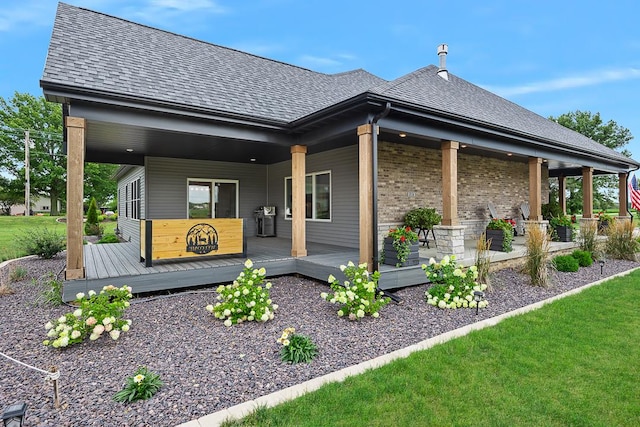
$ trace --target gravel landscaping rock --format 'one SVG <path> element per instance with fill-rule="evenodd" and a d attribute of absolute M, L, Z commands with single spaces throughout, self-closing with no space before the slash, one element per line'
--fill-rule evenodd
<path fill-rule="evenodd" d="M 600 266 L 596 264 L 573 273 L 554 273 L 553 284 L 549 289 L 529 287 L 527 277 L 511 269 L 492 274 L 492 288 L 486 293 L 490 305 L 476 316 L 475 309 L 441 310 L 426 304 L 424 300 L 425 285 L 410 287 L 395 292 L 403 301 L 399 304 L 391 303 L 381 311 L 381 318 L 351 322 L 336 315 L 337 307 L 321 299 L 319 293 L 329 291 L 328 284 L 304 278 L 285 276 L 272 279 L 271 299 L 279 306 L 274 320 L 264 323 L 247 322 L 228 328 L 206 311 L 204 306 L 215 301 L 215 287 L 167 296 L 134 299 L 125 316 L 133 321 L 131 329 L 116 342 L 105 336 L 94 342 L 87 341 L 61 350 L 43 346 L 42 341 L 46 338 L 45 323 L 73 310 L 68 306 L 53 307 L 42 302 L 43 284 L 36 279 L 50 272 L 57 274 L 64 268 L 64 253 L 52 260 L 18 260 L 0 270 L 4 281 L 8 280 L 10 270 L 20 265 L 27 269 L 27 278 L 10 284 L 15 293 L 0 297 L 0 352 L 41 369 L 57 366 L 60 372 L 62 406 L 58 409 L 53 408 L 51 384 L 43 381 L 44 375 L 16 364 L 0 356 L 0 404 L 4 407 L 19 401 L 28 403 L 26 426 L 173 426 L 387 353 L 468 324 L 513 310 L 601 279 Z M 164 385 L 152 399 L 125 405 L 113 401 L 113 396 L 140 365 L 160 374 Z M 280 361 L 277 339 L 285 327 L 295 327 L 297 332 L 311 337 L 321 351 L 311 364 L 288 365 Z M 604 277 L 640 266 L 638 262 L 608 260 L 604 268 Z"/>

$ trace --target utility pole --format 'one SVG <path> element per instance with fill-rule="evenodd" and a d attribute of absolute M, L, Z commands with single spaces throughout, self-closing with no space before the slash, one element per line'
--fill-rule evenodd
<path fill-rule="evenodd" d="M 29 149 L 30 143 L 29 136 L 29 132 L 27 129 L 25 132 L 25 216 L 30 216 L 30 156 Z"/>

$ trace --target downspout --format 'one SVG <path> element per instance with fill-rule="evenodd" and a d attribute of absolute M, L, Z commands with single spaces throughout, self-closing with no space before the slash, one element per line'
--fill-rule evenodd
<path fill-rule="evenodd" d="M 378 175 L 377 171 L 378 163 L 378 158 L 377 149 L 378 151 L 377 123 L 379 120 L 387 116 L 390 111 L 391 103 L 387 102 L 384 110 L 373 117 L 370 123 L 372 126 L 372 196 L 373 200 L 372 219 L 372 232 L 373 240 L 372 244 L 373 254 L 373 262 L 372 271 L 377 271 L 379 267 L 378 250 L 378 214 L 377 191 Z"/>

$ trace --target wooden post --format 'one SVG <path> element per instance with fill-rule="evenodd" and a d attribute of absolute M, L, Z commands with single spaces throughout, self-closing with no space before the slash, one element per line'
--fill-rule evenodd
<path fill-rule="evenodd" d="M 59 408 L 60 406 L 60 399 L 59 386 L 58 379 L 56 378 L 57 379 L 52 379 L 53 393 L 53 403 L 55 408 Z M 59 371 L 58 370 L 56 366 L 52 366 L 50 369 L 51 373 L 55 374 Z M 59 374 L 54 376 L 56 377 L 60 377 L 59 376 Z"/>
<path fill-rule="evenodd" d="M 459 148 L 459 143 L 455 141 L 444 141 L 441 146 L 442 156 L 442 187 L 443 209 L 442 226 L 455 226 L 459 225 L 459 220 L 457 210 L 458 206 L 457 185 L 457 151 Z"/>
<path fill-rule="evenodd" d="M 559 188 L 559 197 L 558 195 L 559 200 L 559 204 L 563 215 L 566 215 L 566 181 L 564 176 L 560 175 L 558 178 Z"/>
<path fill-rule="evenodd" d="M 593 168 L 589 167 L 583 167 L 583 214 L 582 218 L 594 218 L 593 211 Z"/>
<path fill-rule="evenodd" d="M 292 164 L 292 249 L 291 254 L 295 257 L 307 256 L 306 243 L 306 211 L 305 207 L 306 195 L 305 181 L 306 169 L 306 154 L 307 150 L 306 146 L 299 145 L 291 146 Z"/>
<path fill-rule="evenodd" d="M 357 131 L 359 139 L 359 170 L 358 174 L 359 180 L 359 263 L 367 263 L 369 269 L 373 268 L 373 237 L 372 229 L 373 225 L 372 218 L 372 213 L 374 208 L 373 193 L 372 171 L 373 157 L 373 125 L 369 124 L 358 126 Z"/>
<path fill-rule="evenodd" d="M 68 280 L 85 278 L 83 260 L 83 196 L 85 140 L 86 119 L 68 116 L 65 121 L 67 133 L 67 257 L 65 277 Z"/>
<path fill-rule="evenodd" d="M 619 182 L 619 206 L 618 217 L 627 217 L 627 206 L 628 194 L 627 196 L 628 186 L 627 181 L 628 177 L 627 173 L 623 172 L 618 174 Z"/>
<path fill-rule="evenodd" d="M 529 221 L 542 221 L 541 204 L 541 179 L 542 181 L 541 172 L 542 159 L 537 157 L 529 157 L 529 196 L 530 214 Z"/>

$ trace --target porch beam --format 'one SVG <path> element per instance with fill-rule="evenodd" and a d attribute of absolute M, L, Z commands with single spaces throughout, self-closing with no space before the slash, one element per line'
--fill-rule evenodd
<path fill-rule="evenodd" d="M 67 132 L 67 248 L 65 276 L 66 280 L 81 279 L 85 277 L 85 273 L 83 261 L 83 199 L 85 140 L 86 119 L 68 116 L 65 120 L 65 125 Z"/>
<path fill-rule="evenodd" d="M 583 177 L 582 183 L 583 185 L 582 189 L 583 191 L 583 218 L 593 218 L 593 168 L 589 167 L 583 167 L 582 171 L 583 171 L 582 177 Z"/>
<path fill-rule="evenodd" d="M 442 226 L 455 226 L 459 225 L 458 211 L 457 178 L 457 152 L 459 148 L 459 142 L 455 141 L 443 141 L 441 146 L 442 156 L 442 193 L 443 211 Z"/>
<path fill-rule="evenodd" d="M 563 215 L 566 215 L 566 180 L 564 175 L 560 175 L 559 177 L 558 175 L 559 192 L 558 201 Z"/>
<path fill-rule="evenodd" d="M 530 213 L 529 220 L 534 221 L 542 221 L 541 204 L 541 192 L 542 174 L 541 172 L 542 158 L 538 157 L 529 157 L 529 199 Z"/>
<path fill-rule="evenodd" d="M 359 142 L 359 168 L 358 172 L 359 184 L 359 263 L 366 263 L 371 269 L 373 266 L 373 232 L 372 234 L 373 220 L 372 214 L 374 207 L 372 170 L 373 166 L 373 125 L 369 124 L 358 126 L 357 131 Z"/>
<path fill-rule="evenodd" d="M 628 177 L 628 173 L 623 172 L 618 174 L 619 182 L 619 205 L 618 216 L 623 217 L 628 217 L 627 213 L 628 187 L 627 181 Z"/>
<path fill-rule="evenodd" d="M 306 221 L 305 196 L 306 192 L 305 185 L 307 147 L 302 145 L 295 145 L 291 147 L 292 167 L 292 246 L 291 255 L 294 257 L 302 257 L 307 256 L 306 243 Z"/>

